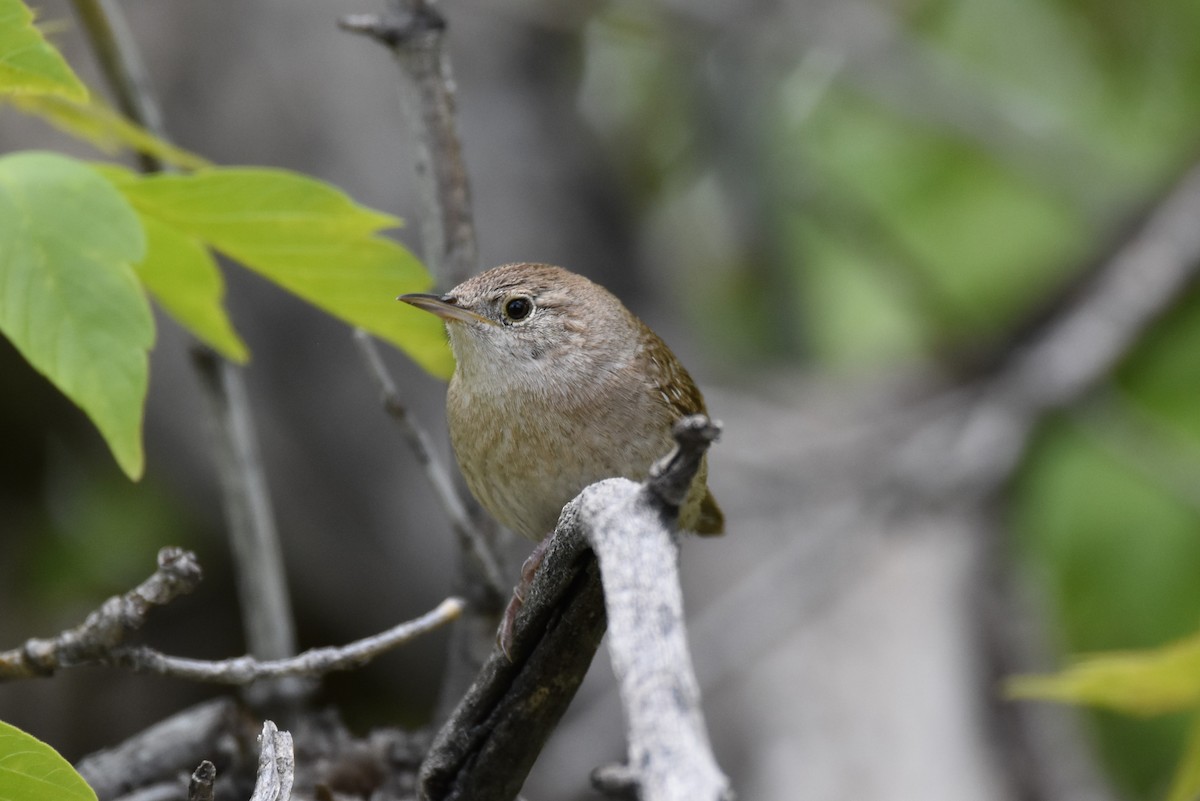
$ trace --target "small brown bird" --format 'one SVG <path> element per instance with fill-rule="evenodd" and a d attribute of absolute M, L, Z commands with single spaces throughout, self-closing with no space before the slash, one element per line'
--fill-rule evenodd
<path fill-rule="evenodd" d="M 690 376 L 664 342 L 606 289 L 574 273 L 549 265 L 524 263 L 499 266 L 464 282 L 445 295 L 409 294 L 399 299 L 444 318 L 457 365 L 448 389 L 447 414 L 453 449 L 471 492 L 499 522 L 529 539 L 539 542 L 554 529 L 563 506 L 589 484 L 613 476 L 642 481 L 653 463 L 673 448 L 672 425 L 684 416 L 706 412 L 703 398 Z M 723 533 L 723 515 L 706 484 L 707 464 L 702 463 L 679 514 L 679 527 L 702 534 Z"/>

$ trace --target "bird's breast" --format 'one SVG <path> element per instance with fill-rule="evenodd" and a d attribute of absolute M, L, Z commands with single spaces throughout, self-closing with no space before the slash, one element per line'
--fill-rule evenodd
<path fill-rule="evenodd" d="M 605 478 L 622 476 L 636 480 L 644 478 L 650 464 L 670 448 L 670 423 L 656 405 L 649 403 L 648 393 L 622 394 L 601 385 L 571 388 L 570 392 L 493 391 L 484 393 L 468 391 L 460 380 L 452 380 L 448 395 L 447 414 L 452 443 L 464 477 L 476 498 L 499 522 L 527 538 L 539 540 L 553 529 L 563 506 L 589 484 Z"/>

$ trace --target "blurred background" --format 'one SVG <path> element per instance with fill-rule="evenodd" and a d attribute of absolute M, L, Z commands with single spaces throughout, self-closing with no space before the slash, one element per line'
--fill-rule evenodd
<path fill-rule="evenodd" d="M 1043 421 L 1013 480 L 966 525 L 882 524 L 869 537 L 836 536 L 850 467 L 813 464 L 807 450 L 989 367 L 990 358 L 1060 306 L 1200 154 L 1200 5 L 1192 0 L 762 0 L 735 2 L 449 0 L 444 3 L 483 267 L 516 260 L 556 262 L 607 285 L 660 332 L 697 378 L 727 431 L 712 453 L 711 483 L 730 520 L 726 538 L 683 543 L 686 602 L 717 756 L 744 799 L 1029 798 L 1005 742 L 1000 680 L 977 614 L 974 545 L 983 538 L 1021 593 L 1047 669 L 1071 653 L 1158 645 L 1197 630 L 1200 604 L 1200 296 L 1193 288 L 1159 320 L 1091 400 Z M 172 543 L 197 550 L 208 575 L 200 590 L 156 616 L 144 639 L 170 653 L 215 659 L 244 652 L 200 388 L 188 362 L 188 338 L 160 316 L 146 420 L 147 478 L 129 484 L 83 416 L 0 340 L 0 648 L 56 632 L 151 573 L 157 548 Z M 420 471 L 384 414 L 346 328 L 233 265 L 228 268 L 228 307 L 254 355 L 246 372 L 285 549 L 303 647 L 360 638 L 430 608 L 450 591 L 453 541 Z M 382 10 L 367 0 L 124 0 L 174 140 L 218 163 L 286 166 L 334 182 L 360 201 L 410 220 L 395 236 L 419 253 L 411 154 L 386 51 L 335 28 L 340 14 Z M 214 690 L 164 679 L 90 668 L 0 688 L 0 717 L 56 745 L 70 760 L 116 742 Z M 1189 718 L 1084 713 L 1068 727 L 1099 797 L 1161 798 L 1179 759 Z M 440 634 L 326 684 L 323 699 L 340 706 L 353 728 L 425 721 L 436 699 L 445 639 Z M 589 769 L 624 753 L 608 664 L 603 655 L 526 788 L 527 798 L 586 798 Z M 415 414 L 441 437 L 444 387 L 393 352 L 387 357 Z M 67 3 L 39 3 L 40 21 L 94 88 L 100 81 Z M 0 151 L 44 147 L 93 155 L 8 107 L 0 111 Z"/>

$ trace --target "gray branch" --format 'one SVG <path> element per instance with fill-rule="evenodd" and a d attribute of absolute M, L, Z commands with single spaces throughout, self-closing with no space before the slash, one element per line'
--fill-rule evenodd
<path fill-rule="evenodd" d="M 614 478 L 589 486 L 565 508 L 515 624 L 511 661 L 497 651 L 434 742 L 420 773 L 420 797 L 428 801 L 462 797 L 480 801 L 508 801 L 516 796 L 536 756 L 581 682 L 609 619 L 610 647 L 628 723 L 629 761 L 616 783 L 612 767 L 597 774 L 601 789 L 622 794 L 634 786 L 644 800 L 733 798 L 729 786 L 711 753 L 700 707 L 699 691 L 687 648 L 673 529 L 680 498 L 720 427 L 699 416 L 686 419 L 676 426 L 677 450 L 656 465 L 653 477 L 643 484 Z"/>
<path fill-rule="evenodd" d="M 194 351 L 193 359 L 211 408 L 214 425 L 214 448 L 235 566 L 244 626 L 250 653 L 261 659 L 281 659 L 296 652 L 294 620 L 288 595 L 282 552 L 244 381 L 239 369 L 205 347 Z"/>
<path fill-rule="evenodd" d="M 148 647 L 117 647 L 101 661 L 128 668 L 192 681 L 242 686 L 264 679 L 291 677 L 317 678 L 331 672 L 355 669 L 364 665 L 383 654 L 455 619 L 461 614 L 465 604 L 459 599 L 451 597 L 426 614 L 380 633 L 345 645 L 310 649 L 293 657 L 278 660 L 260 661 L 250 656 L 221 660 L 203 660 L 169 656 Z"/>
<path fill-rule="evenodd" d="M 74 766 L 102 800 L 116 798 L 143 788 L 162 785 L 164 777 L 187 774 L 204 759 L 212 759 L 220 752 L 225 755 L 240 750 L 238 742 L 243 736 L 237 705 L 232 699 L 222 698 L 195 706 L 171 716 L 118 745 L 85 757 Z M 176 799 L 183 795 L 183 785 L 176 782 L 173 786 Z"/>
<path fill-rule="evenodd" d="M 148 74 L 122 13 L 113 0 L 73 0 L 74 9 L 82 22 L 108 83 L 112 89 L 121 112 L 161 139 L 166 140 L 162 112 L 154 98 Z M 137 155 L 142 172 L 157 172 L 164 166 L 152 155 L 142 153 Z"/>
<path fill-rule="evenodd" d="M 202 571 L 193 553 L 169 546 L 158 553 L 158 570 L 137 587 L 123 595 L 111 597 L 89 615 L 81 625 L 63 632 L 50 639 L 30 639 L 23 646 L 0 653 L 0 681 L 4 681 L 52 675 L 58 669 L 103 661 L 131 632 L 141 628 L 150 612 L 195 589 L 202 577 Z"/>
<path fill-rule="evenodd" d="M 425 259 L 432 272 L 449 287 L 464 281 L 476 271 L 478 258 L 468 179 L 456 126 L 454 85 L 449 59 L 444 49 L 445 20 L 432 3 L 425 0 L 389 0 L 390 15 L 359 14 L 343 17 L 339 23 L 344 30 L 370 36 L 391 50 L 401 69 L 401 108 L 417 143 L 416 170 L 423 199 L 421 227 Z"/>
<path fill-rule="evenodd" d="M 194 590 L 203 575 L 193 553 L 169 546 L 159 551 L 157 571 L 139 586 L 124 595 L 110 597 L 79 626 L 49 639 L 30 639 L 20 647 L 0 653 L 0 681 L 46 676 L 60 669 L 90 665 L 112 665 L 194 681 L 243 686 L 259 680 L 292 677 L 315 678 L 334 671 L 355 669 L 383 654 L 457 618 L 466 606 L 459 598 L 449 598 L 424 615 L 380 633 L 343 646 L 315 648 L 288 659 L 261 661 L 250 656 L 214 661 L 169 656 L 149 647 L 124 645 L 125 638 L 143 625 L 150 611 Z"/>

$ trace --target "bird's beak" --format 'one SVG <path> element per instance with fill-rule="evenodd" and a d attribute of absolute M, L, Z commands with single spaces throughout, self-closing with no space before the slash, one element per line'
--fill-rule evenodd
<path fill-rule="evenodd" d="M 471 323 L 481 323 L 491 325 L 497 325 L 496 321 L 458 305 L 453 297 L 449 295 L 438 295 L 416 293 L 401 295 L 396 299 L 436 315 L 446 321 L 459 321 Z"/>

